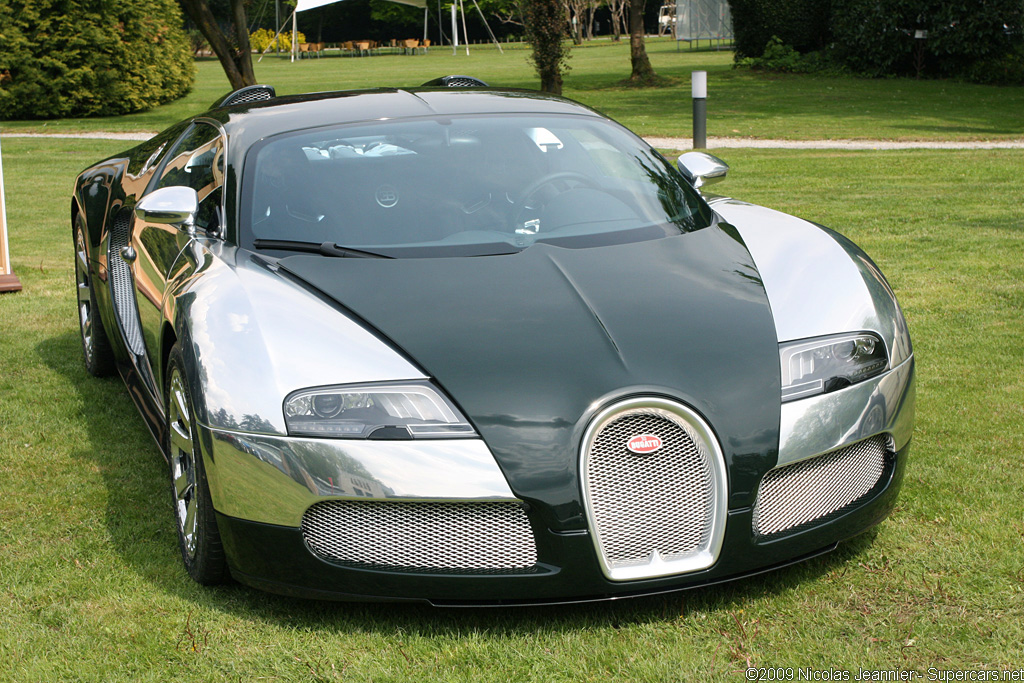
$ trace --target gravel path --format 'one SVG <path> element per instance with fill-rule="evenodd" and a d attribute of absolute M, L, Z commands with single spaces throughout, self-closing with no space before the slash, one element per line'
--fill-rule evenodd
<path fill-rule="evenodd" d="M 863 140 L 779 140 L 711 137 L 707 139 L 708 149 L 740 148 L 783 149 L 889 150 L 916 149 L 955 150 L 986 149 L 1024 149 L 1024 140 L 978 141 L 909 141 Z M 131 141 L 148 139 L 157 133 L 144 133 L 89 132 L 85 133 L 1 133 L 5 138 L 52 138 L 124 140 Z M 685 138 L 647 137 L 646 142 L 659 149 L 692 150 L 692 139 Z"/>
<path fill-rule="evenodd" d="M 1024 149 L 1024 140 L 982 141 L 905 141 L 865 140 L 779 140 L 732 138 L 712 138 L 707 139 L 707 149 L 726 148 L 797 149 L 879 150 L 930 149 L 966 150 L 971 149 Z M 671 138 L 647 137 L 646 141 L 653 146 L 661 149 L 692 150 L 692 140 L 688 138 Z"/>

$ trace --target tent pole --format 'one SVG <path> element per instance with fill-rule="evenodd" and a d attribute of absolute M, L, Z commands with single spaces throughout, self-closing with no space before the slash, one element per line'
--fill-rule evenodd
<path fill-rule="evenodd" d="M 292 31 L 291 54 L 291 62 L 294 62 L 297 49 L 297 9 L 292 12 L 292 22 L 293 26 Z"/>
<path fill-rule="evenodd" d="M 464 0 L 459 0 L 459 5 L 461 10 L 463 30 L 463 36 L 465 40 L 466 55 L 468 56 L 470 54 L 469 49 L 469 44 L 468 31 L 466 27 L 466 20 L 465 15 Z"/>
<path fill-rule="evenodd" d="M 457 3 L 453 2 L 451 7 L 452 42 L 453 54 L 454 57 L 457 53 L 458 39 L 457 16 L 456 17 L 457 9 Z"/>
<path fill-rule="evenodd" d="M 290 19 L 286 19 L 284 23 L 278 28 L 273 42 L 277 47 L 277 52 L 279 55 L 280 51 L 279 38 L 284 28 Z M 270 49 L 270 44 L 261 54 L 257 62 L 257 63 L 261 62 L 263 57 Z"/>
<path fill-rule="evenodd" d="M 472 1 L 478 12 L 492 40 L 497 47 L 500 54 L 504 54 L 502 48 L 500 44 L 491 30 L 487 21 L 485 17 L 476 0 L 472 0 Z"/>

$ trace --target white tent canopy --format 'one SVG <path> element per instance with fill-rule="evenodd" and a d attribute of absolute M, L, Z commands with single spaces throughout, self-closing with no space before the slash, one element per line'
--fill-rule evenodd
<path fill-rule="evenodd" d="M 345 0 L 298 0 L 295 11 L 300 12 L 313 9 L 330 4 L 343 1 Z M 426 8 L 426 0 L 390 0 L 390 1 L 417 7 L 422 9 Z"/>
<path fill-rule="evenodd" d="M 289 20 L 292 21 L 292 47 L 291 60 L 295 60 L 297 46 L 297 24 L 296 19 L 297 13 L 344 1 L 345 0 L 297 0 L 296 6 Z M 427 36 L 427 0 L 388 0 L 393 2 L 424 9 L 424 40 Z M 472 0 L 486 28 L 498 50 L 503 53 L 501 46 L 491 30 L 476 0 Z M 465 23 L 465 12 L 463 0 L 456 0 L 456 3 L 461 10 L 463 27 L 463 33 L 466 34 Z M 454 22 L 455 10 L 453 6 L 453 35 L 457 33 Z M 453 52 L 458 42 L 457 35 L 453 43 Z M 468 36 L 465 50 L 469 54 Z M 287 20 L 278 31 L 278 36 L 286 24 Z"/>

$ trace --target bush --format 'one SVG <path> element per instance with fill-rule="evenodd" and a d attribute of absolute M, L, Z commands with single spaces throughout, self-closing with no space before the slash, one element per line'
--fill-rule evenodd
<path fill-rule="evenodd" d="M 1007 86 L 1024 86 L 1024 44 L 1017 46 L 1016 50 L 1001 57 L 981 60 L 975 63 L 964 75 L 967 80 L 974 83 Z"/>
<path fill-rule="evenodd" d="M 1015 43 L 1019 43 L 1023 9 L 1020 0 L 984 0 L 968 3 L 945 0 L 889 0 L 883 4 L 875 0 L 846 0 L 835 5 L 833 19 L 834 57 L 855 71 L 875 76 L 898 75 L 965 76 L 973 72 L 977 63 L 999 62 L 1014 50 Z M 927 38 L 916 38 L 917 31 L 927 31 Z"/>
<path fill-rule="evenodd" d="M 250 45 L 253 50 L 258 53 L 262 53 L 267 50 L 275 50 L 275 31 L 268 29 L 259 29 L 250 35 Z M 280 47 L 281 51 L 287 52 L 291 50 L 291 31 L 280 33 Z M 297 39 L 300 44 L 306 42 L 306 37 L 301 31 L 297 33 Z"/>
<path fill-rule="evenodd" d="M 839 72 L 840 68 L 828 62 L 821 52 L 813 52 L 802 54 L 783 42 L 778 36 L 772 36 L 769 40 L 762 55 L 758 57 L 749 57 L 738 60 L 736 66 L 754 69 L 786 73 L 808 73 Z"/>
<path fill-rule="evenodd" d="M 822 50 L 831 42 L 831 30 L 832 0 L 729 0 L 733 23 L 737 58 L 756 57 L 764 53 L 770 37 L 776 37 L 783 43 L 790 46 L 800 53 Z"/>
<path fill-rule="evenodd" d="M 195 73 L 189 42 L 182 29 L 182 16 L 174 0 L 6 0 L 0 4 L 0 74 L 0 119 L 117 115 L 143 110 L 181 97 L 191 89 Z"/>

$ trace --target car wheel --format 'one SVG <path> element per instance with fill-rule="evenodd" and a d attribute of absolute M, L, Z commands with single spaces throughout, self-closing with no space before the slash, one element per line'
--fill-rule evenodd
<path fill-rule="evenodd" d="M 114 369 L 114 358 L 109 341 L 101 320 L 93 289 L 86 245 L 84 220 L 79 216 L 75 217 L 75 268 L 78 316 L 80 326 L 80 336 L 86 369 L 91 375 L 99 377 L 111 374 Z"/>
<path fill-rule="evenodd" d="M 172 495 L 179 545 L 184 565 L 189 575 L 197 582 L 204 585 L 212 585 L 224 582 L 229 576 L 201 455 L 193 401 L 184 368 L 183 356 L 179 347 L 176 343 L 170 352 L 166 386 L 167 426 L 167 445 Z"/>

